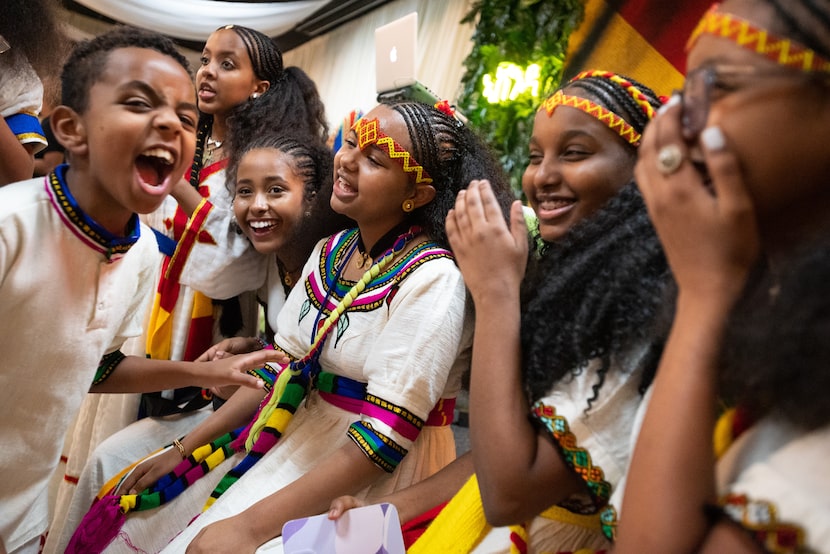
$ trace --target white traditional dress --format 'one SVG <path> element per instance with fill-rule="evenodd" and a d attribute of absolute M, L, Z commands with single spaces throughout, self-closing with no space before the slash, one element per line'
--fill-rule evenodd
<path fill-rule="evenodd" d="M 114 237 L 81 211 L 62 178 L 67 166 L 58 166 L 52 175 L 10 185 L 0 189 L 0 319 L 5 325 L 0 337 L 0 421 L 0 465 L 5 473 L 0 483 L 0 536 L 7 551 L 14 552 L 34 540 L 37 553 L 39 538 L 47 529 L 49 516 L 47 486 L 59 460 L 65 434 L 88 391 L 104 354 L 118 350 L 127 338 L 140 335 L 146 303 L 152 286 L 154 241 L 151 232 L 134 217 L 127 237 Z"/>
<path fill-rule="evenodd" d="M 144 335 L 134 341 L 130 354 L 143 356 L 148 353 L 156 359 L 192 360 L 223 338 L 215 329 L 213 298 L 223 299 L 259 288 L 265 278 L 265 260 L 250 245 L 246 239 L 231 230 L 231 195 L 225 185 L 227 160 L 221 160 L 202 169 L 198 191 L 205 198 L 190 217 L 182 211 L 173 197 L 169 195 L 157 210 L 141 218 L 153 231 L 158 245 L 152 257 L 156 270 L 150 279 L 154 285 L 146 298 L 148 320 L 144 324 Z M 140 394 L 90 395 L 82 405 L 77 421 L 68 435 L 62 458 L 65 465 L 55 478 L 58 483 L 53 519 L 44 549 L 44 554 L 62 554 L 69 539 L 101 486 L 127 463 L 137 460 L 189 431 L 212 411 L 209 405 L 196 413 L 141 423 L 127 434 L 115 439 L 103 451 L 92 454 L 102 441 L 137 421 Z M 252 297 L 243 296 L 243 329 L 240 334 L 253 336 L 258 307 Z M 162 394 L 170 398 L 173 390 Z M 250 283 L 258 279 L 257 283 L 245 288 Z"/>
<path fill-rule="evenodd" d="M 190 520 L 200 512 L 217 481 L 242 457 L 239 453 L 184 490 L 178 497 L 156 509 L 129 513 L 125 525 L 106 552 L 128 552 L 134 545 L 146 551 L 182 552 L 202 526 L 234 515 L 299 478 L 319 460 L 332 455 L 345 444 L 362 449 L 371 460 L 388 472 L 359 495 L 381 495 L 406 487 L 436 472 L 455 458 L 454 436 L 450 428 L 453 401 L 460 387 L 462 372 L 469 367 L 472 337 L 471 311 L 462 277 L 449 252 L 430 244 L 422 244 L 404 255 L 369 283 L 338 321 L 323 346 L 319 360 L 322 371 L 366 388 L 356 399 L 340 388 L 312 389 L 295 414 L 280 441 L 188 527 Z M 319 242 L 303 270 L 303 281 L 293 289 L 280 313 L 275 345 L 297 359 L 308 351 L 322 306 L 324 318 L 354 283 L 336 276 L 357 242 L 356 229 Z"/>
<path fill-rule="evenodd" d="M 720 504 L 727 516 L 753 534 L 766 551 L 773 553 L 830 552 L 830 480 L 827 476 L 828 461 L 830 457 L 830 425 L 808 433 L 775 417 L 767 417 L 743 432 L 718 461 L 716 472 Z"/>
<path fill-rule="evenodd" d="M 464 544 L 463 550 L 478 554 L 572 552 L 580 550 L 597 551 L 610 549 L 611 544 L 603 533 L 600 515 L 625 473 L 632 450 L 630 439 L 635 417 L 642 400 L 639 390 L 642 378 L 642 359 L 646 348 L 636 350 L 624 360 L 613 362 L 595 399 L 588 409 L 588 399 L 595 396 L 593 388 L 599 381 L 600 360 L 593 359 L 575 375 L 566 376 L 553 385 L 552 389 L 532 406 L 531 417 L 557 446 L 565 461 L 585 482 L 589 493 L 574 495 L 522 525 L 491 528 L 485 521 L 477 484 L 468 482 L 442 511 L 415 545 L 418 552 L 429 552 L 451 548 L 455 545 Z M 463 532 L 459 529 L 457 520 L 463 520 Z"/>
<path fill-rule="evenodd" d="M 200 410 L 162 417 L 152 417 L 144 418 L 129 425 L 102 441 L 89 456 L 79 478 L 75 479 L 71 499 L 58 504 L 62 511 L 56 512 L 44 549 L 45 554 L 63 554 L 76 528 L 92 504 L 99 491 L 124 468 L 136 461 L 162 448 L 169 447 L 173 440 L 187 434 L 213 412 L 212 406 Z M 277 316 L 285 303 L 286 293 L 274 254 L 262 256 L 266 261 L 265 283 L 258 289 L 257 296 L 267 308 L 266 315 L 269 326 L 275 330 L 277 323 Z M 247 286 L 250 277 L 244 264 L 221 268 L 226 278 L 219 283 L 233 282 L 238 286 Z M 223 284 L 223 291 L 232 295 L 238 294 L 244 291 L 230 288 Z M 92 395 L 92 397 L 111 397 L 116 395 Z M 242 271 L 245 275 L 231 275 Z M 215 294 L 210 290 L 206 290 L 206 294 Z"/>

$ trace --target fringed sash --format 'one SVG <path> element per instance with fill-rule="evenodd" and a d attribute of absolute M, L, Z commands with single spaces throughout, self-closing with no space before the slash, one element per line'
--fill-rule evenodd
<path fill-rule="evenodd" d="M 313 382 L 322 373 L 318 361 L 324 340 L 334 324 L 372 280 L 380 274 L 411 239 L 421 232 L 420 227 L 414 226 L 399 236 L 392 246 L 362 277 L 341 300 L 319 327 L 308 353 L 302 358 L 289 364 L 283 371 L 269 394 L 263 401 L 255 417 L 242 431 L 227 434 L 216 441 L 198 448 L 153 487 L 138 495 L 106 496 L 94 504 L 77 529 L 66 551 L 67 554 L 98 554 L 117 536 L 125 521 L 126 515 L 129 511 L 154 508 L 176 497 L 192 483 L 218 465 L 244 444 L 248 454 L 223 477 L 205 504 L 205 510 L 278 442 Z"/>

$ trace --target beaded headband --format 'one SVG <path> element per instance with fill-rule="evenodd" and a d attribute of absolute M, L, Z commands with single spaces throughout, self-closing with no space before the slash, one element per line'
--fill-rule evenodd
<path fill-rule="evenodd" d="M 801 45 L 794 41 L 777 36 L 737 16 L 716 11 L 720 4 L 715 3 L 711 6 L 690 36 L 686 48 L 690 50 L 701 34 L 707 34 L 728 39 L 742 47 L 760 54 L 783 66 L 795 68 L 805 72 L 830 72 L 830 61 L 826 60 L 812 50 Z"/>
<path fill-rule="evenodd" d="M 569 85 L 579 80 L 594 77 L 606 79 L 620 85 L 637 104 L 649 120 L 654 117 L 655 110 L 644 93 L 633 83 L 629 80 L 609 71 L 597 70 L 589 70 L 580 73 L 568 81 Z"/>
<path fill-rule="evenodd" d="M 433 180 L 426 171 L 414 158 L 408 151 L 390 137 L 382 132 L 377 118 L 368 119 L 364 117 L 358 120 L 353 127 L 356 134 L 358 147 L 362 151 L 367 147 L 374 144 L 383 150 L 390 158 L 401 166 L 404 172 L 413 175 L 416 184 L 431 184 Z"/>
<path fill-rule="evenodd" d="M 541 103 L 540 110 L 545 109 L 549 117 L 552 115 L 556 107 L 564 105 L 578 109 L 596 118 L 618 134 L 625 140 L 634 146 L 638 146 L 640 142 L 641 136 L 635 129 L 620 116 L 593 102 L 585 98 L 564 94 L 560 89 Z"/>

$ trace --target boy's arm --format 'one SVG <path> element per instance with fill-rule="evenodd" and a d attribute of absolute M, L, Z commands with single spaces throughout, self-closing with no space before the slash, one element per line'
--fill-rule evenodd
<path fill-rule="evenodd" d="M 263 385 L 262 380 L 245 372 L 261 367 L 267 362 L 286 363 L 286 358 L 282 353 L 272 350 L 260 350 L 250 353 L 242 354 L 208 362 L 187 362 L 149 359 L 137 356 L 125 356 L 117 351 L 104 357 L 90 392 L 101 393 L 120 393 L 149 392 L 191 386 L 207 388 L 225 385 L 241 385 L 253 388 L 261 389 Z"/>

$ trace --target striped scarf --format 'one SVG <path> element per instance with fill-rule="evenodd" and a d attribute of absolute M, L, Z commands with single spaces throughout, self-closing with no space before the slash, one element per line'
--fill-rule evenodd
<path fill-rule="evenodd" d="M 209 507 L 280 440 L 297 409 L 305 397 L 310 385 L 320 373 L 318 359 L 325 339 L 336 322 L 360 294 L 392 261 L 422 229 L 415 225 L 397 238 L 394 243 L 346 294 L 319 327 L 307 354 L 284 369 L 253 419 L 244 429 L 231 432 L 211 443 L 198 448 L 169 474 L 157 482 L 155 486 L 136 495 L 107 495 L 96 502 L 85 516 L 73 536 L 66 550 L 67 554 L 96 554 L 102 552 L 118 534 L 126 519 L 126 514 L 134 510 L 152 509 L 175 498 L 194 482 L 244 446 L 248 454 L 222 478 L 209 497 L 203 510 Z"/>

